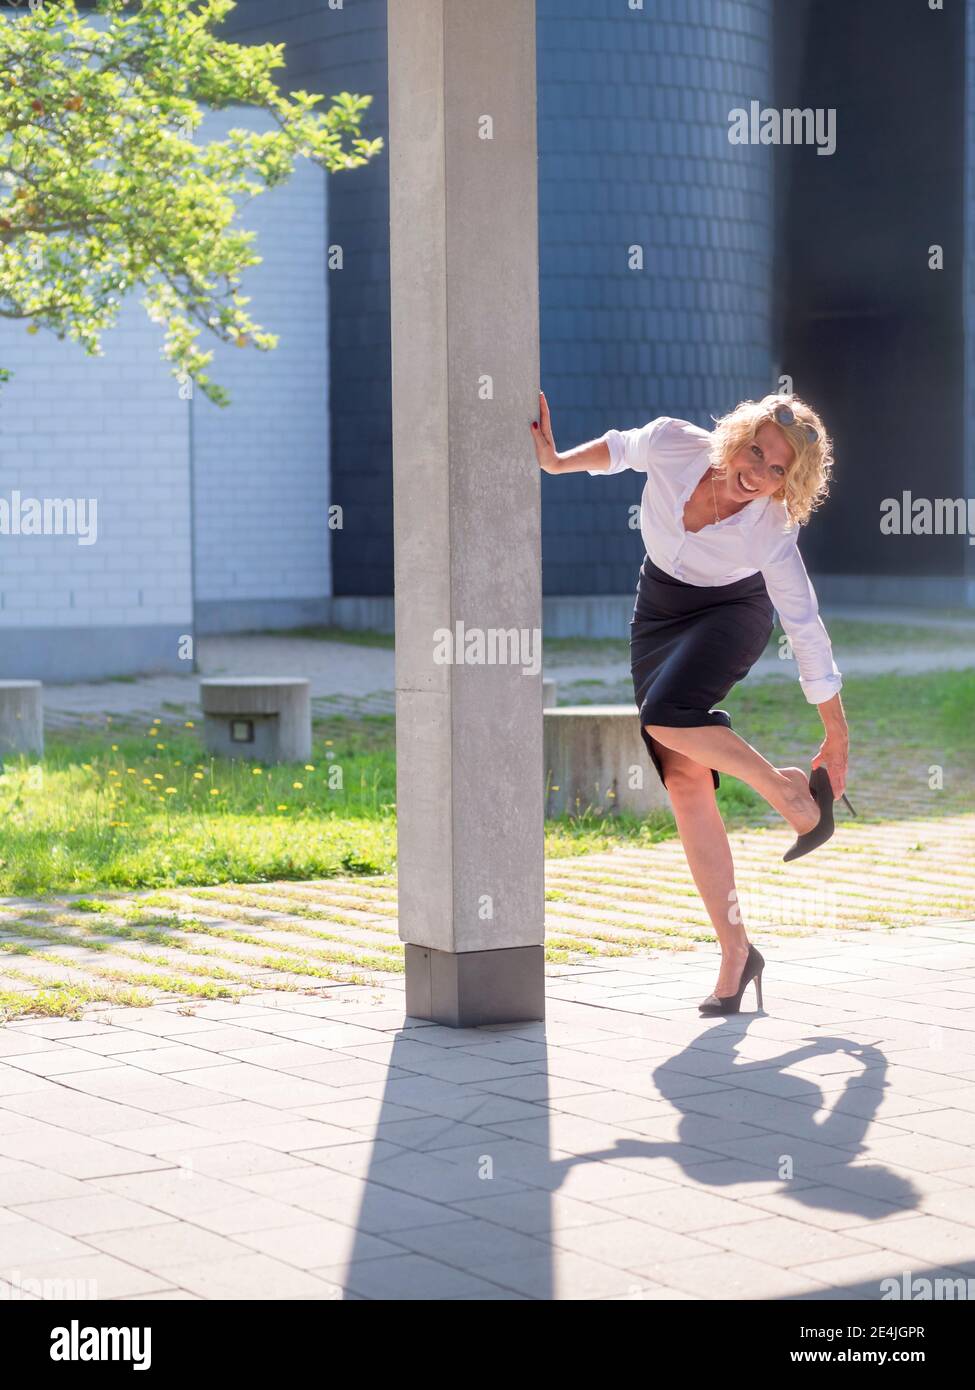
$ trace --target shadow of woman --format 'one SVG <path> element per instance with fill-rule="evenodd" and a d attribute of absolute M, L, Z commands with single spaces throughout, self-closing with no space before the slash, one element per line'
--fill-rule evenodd
<path fill-rule="evenodd" d="M 781 1192 L 799 1204 L 878 1219 L 894 1208 L 912 1208 L 919 1204 L 920 1194 L 907 1178 L 879 1164 L 855 1165 L 886 1082 L 887 1060 L 876 1046 L 840 1037 L 815 1038 L 772 1059 L 734 1062 L 744 1031 L 730 1021 L 707 1033 L 707 1048 L 697 1039 L 652 1072 L 660 1096 L 681 1113 L 676 1141 L 618 1140 L 612 1148 L 554 1161 L 567 1172 L 578 1162 L 668 1157 L 688 1175 L 707 1188 L 781 1181 Z M 851 1075 L 823 1121 L 815 1117 L 826 1105 L 825 1095 L 813 1079 L 792 1073 L 787 1098 L 747 1084 L 747 1078 L 772 1071 L 781 1074 L 805 1060 L 843 1050 L 863 1064 L 861 1073 Z M 688 1076 L 702 1076 L 701 1053 L 725 1052 L 731 1068 L 717 1074 L 710 1068 L 704 1073 L 713 1086 L 702 1094 L 687 1094 Z M 734 1124 L 749 1126 L 752 1140 L 768 1140 L 746 1158 L 735 1152 Z M 866 1097 L 866 1090 L 878 1092 L 876 1099 Z M 728 1134 L 719 1133 L 722 1123 L 730 1128 Z"/>

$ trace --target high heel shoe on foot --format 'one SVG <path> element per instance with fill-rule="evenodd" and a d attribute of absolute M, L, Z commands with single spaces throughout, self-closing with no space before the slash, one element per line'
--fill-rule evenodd
<path fill-rule="evenodd" d="M 765 963 L 763 957 L 751 943 L 741 976 L 737 993 L 730 996 L 719 996 L 714 993 L 699 1005 L 699 1010 L 702 1016 L 712 1016 L 741 1013 L 740 1007 L 745 988 L 754 980 L 756 988 L 757 1008 L 760 1012 L 763 1008 L 762 987 L 762 974 Z"/>
<path fill-rule="evenodd" d="M 834 814 L 833 810 L 834 796 L 830 779 L 826 767 L 821 765 L 813 770 L 809 778 L 809 790 L 818 806 L 820 814 L 819 822 L 809 831 L 799 835 L 794 843 L 783 856 L 784 861 L 792 861 L 823 845 L 834 834 Z M 857 814 L 844 793 L 842 799 L 853 816 Z"/>

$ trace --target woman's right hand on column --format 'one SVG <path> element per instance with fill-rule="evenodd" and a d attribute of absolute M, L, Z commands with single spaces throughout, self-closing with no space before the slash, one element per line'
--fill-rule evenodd
<path fill-rule="evenodd" d="M 559 460 L 555 447 L 550 414 L 544 392 L 539 392 L 539 420 L 532 422 L 531 431 L 539 464 L 543 471 L 554 473 L 560 472 Z"/>

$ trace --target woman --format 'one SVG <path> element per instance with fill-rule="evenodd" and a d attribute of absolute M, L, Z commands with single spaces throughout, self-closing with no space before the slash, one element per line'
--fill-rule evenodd
<path fill-rule="evenodd" d="M 738 777 L 759 792 L 795 829 L 798 838 L 784 857 L 789 861 L 819 846 L 833 833 L 833 799 L 844 794 L 848 759 L 848 730 L 839 692 L 842 682 L 797 545 L 798 530 L 826 496 L 832 460 L 831 442 L 818 415 L 799 398 L 774 395 L 743 403 L 717 421 L 713 433 L 682 420 L 660 417 L 637 429 L 615 430 L 565 453 L 556 452 L 547 402 L 540 392 L 540 419 L 531 425 L 538 461 L 545 472 L 607 474 L 629 468 L 646 475 L 641 506 L 641 531 L 646 554 L 640 573 L 631 631 L 631 666 L 644 743 L 669 795 L 689 866 L 721 946 L 721 965 L 714 993 L 699 1007 L 703 1014 L 738 1013 L 744 989 L 754 979 L 760 1009 L 763 959 L 749 942 L 738 912 L 731 850 L 714 795 L 722 772 Z M 808 777 L 797 767 L 776 768 L 733 731 L 728 713 L 713 708 L 762 656 L 774 625 L 774 609 L 791 644 L 805 698 L 818 706 L 826 733 Z"/>

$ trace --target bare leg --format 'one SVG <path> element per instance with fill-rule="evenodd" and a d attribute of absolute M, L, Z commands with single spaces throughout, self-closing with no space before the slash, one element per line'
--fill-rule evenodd
<path fill-rule="evenodd" d="M 719 941 L 721 949 L 721 962 L 715 993 L 727 996 L 736 993 L 748 954 L 749 943 L 737 906 L 733 859 L 727 835 L 716 801 L 710 769 L 664 746 L 658 747 L 665 774 L 666 786 L 689 867 Z"/>
<path fill-rule="evenodd" d="M 658 743 L 691 759 L 698 764 L 738 778 L 754 788 L 801 834 L 811 829 L 818 823 L 819 813 L 816 803 L 808 789 L 807 775 L 797 768 L 777 769 L 750 745 L 728 727 L 709 725 L 685 728 L 647 724 L 645 729 Z"/>

